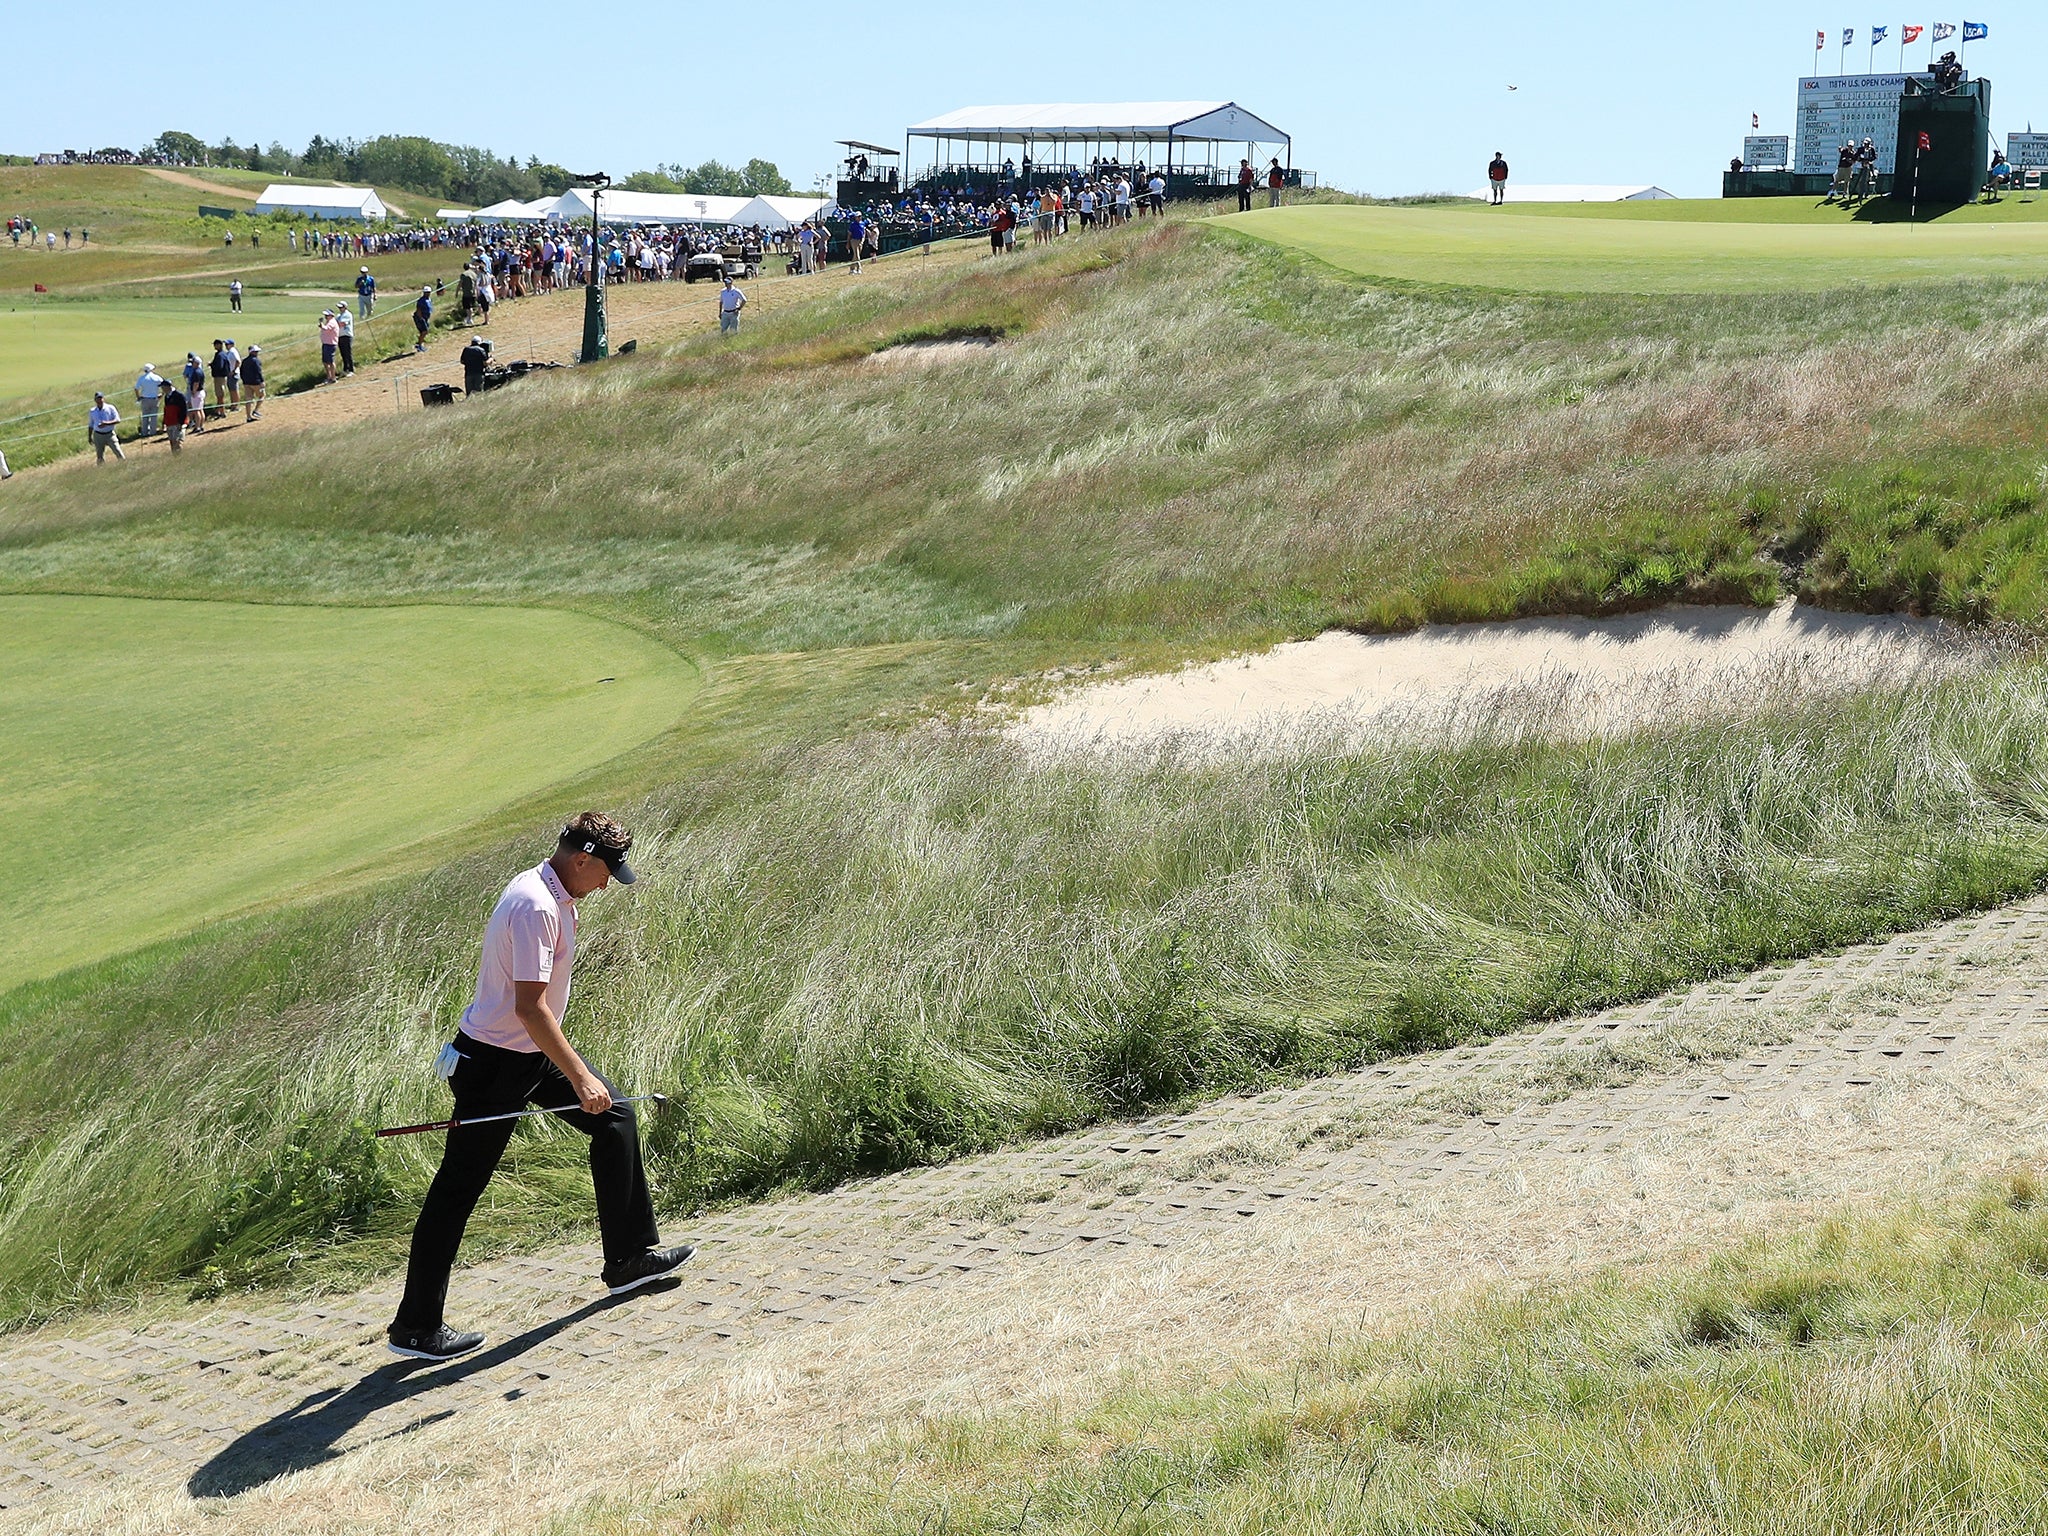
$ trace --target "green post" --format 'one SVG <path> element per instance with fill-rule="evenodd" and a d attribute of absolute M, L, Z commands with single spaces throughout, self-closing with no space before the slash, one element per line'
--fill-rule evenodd
<path fill-rule="evenodd" d="M 599 239 L 599 217 L 598 206 L 601 189 L 609 183 L 609 177 L 599 173 L 582 179 L 591 183 L 592 224 L 591 228 L 592 246 L 586 294 L 582 343 L 579 358 L 580 363 L 594 362 L 609 356 L 602 250 Z"/>

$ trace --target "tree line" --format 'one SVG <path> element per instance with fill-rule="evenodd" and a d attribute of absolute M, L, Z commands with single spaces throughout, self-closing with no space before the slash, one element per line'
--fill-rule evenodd
<path fill-rule="evenodd" d="M 353 184 L 374 184 L 479 207 L 509 199 L 529 200 L 561 194 L 577 179 L 565 168 L 530 156 L 525 163 L 476 146 L 446 144 L 416 135 L 383 135 L 364 140 L 316 135 L 299 154 L 278 143 L 240 145 L 230 136 L 211 146 L 193 134 L 167 129 L 147 148 L 166 159 Z M 737 169 L 710 158 L 693 167 L 663 164 L 631 174 L 614 184 L 629 190 L 741 196 L 789 194 L 792 186 L 773 163 L 756 157 Z"/>

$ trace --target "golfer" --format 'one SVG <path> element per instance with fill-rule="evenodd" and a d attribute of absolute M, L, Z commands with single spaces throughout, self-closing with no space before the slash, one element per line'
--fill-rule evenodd
<path fill-rule="evenodd" d="M 590 1161 L 605 1259 L 601 1282 L 616 1296 L 667 1276 L 693 1255 L 692 1246 L 661 1247 L 645 1176 L 635 1114 L 568 1041 L 562 1029 L 576 944 L 579 899 L 637 877 L 626 861 L 633 836 L 609 816 L 586 810 L 565 826 L 549 859 L 515 877 L 503 892 L 485 930 L 475 998 L 463 1014 L 461 1031 L 441 1055 L 459 1120 L 512 1112 L 530 1105 L 568 1111 L 557 1116 L 590 1137 Z M 484 1343 L 483 1334 L 450 1330 L 443 1317 L 447 1286 L 464 1228 L 510 1139 L 515 1120 L 499 1120 L 449 1130 L 443 1158 L 414 1229 L 405 1292 L 387 1337 L 393 1353 L 438 1362 L 469 1352 Z"/>
<path fill-rule="evenodd" d="M 1498 150 L 1489 164 L 1488 175 L 1490 194 L 1490 206 L 1500 206 L 1504 204 L 1506 187 L 1509 177 L 1509 166 L 1502 152 Z"/>

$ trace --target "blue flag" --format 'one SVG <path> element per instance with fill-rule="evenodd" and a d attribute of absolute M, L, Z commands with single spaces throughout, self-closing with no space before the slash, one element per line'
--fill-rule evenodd
<path fill-rule="evenodd" d="M 1885 40 L 1888 30 L 1888 26 L 1876 26 L 1871 29 L 1870 45 L 1873 47 Z"/>
<path fill-rule="evenodd" d="M 1853 46 L 1854 34 L 1854 28 L 1846 28 L 1843 30 L 1842 43 L 1842 47 Z"/>
<path fill-rule="evenodd" d="M 1985 39 L 1988 35 L 1988 24 L 1977 22 L 1966 21 L 1962 25 L 1962 37 L 1964 42 Z"/>

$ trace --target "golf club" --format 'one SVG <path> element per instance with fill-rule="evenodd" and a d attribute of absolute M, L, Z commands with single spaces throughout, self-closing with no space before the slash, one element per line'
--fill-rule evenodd
<path fill-rule="evenodd" d="M 548 1108 L 536 1108 L 466 1119 L 454 1119 L 381 1129 L 374 1134 L 379 1138 L 416 1134 L 519 1118 L 573 1112 L 581 1108 L 575 1104 Z M 668 1102 L 666 1094 L 652 1093 L 612 1100 L 614 1105 L 649 1102 L 658 1106 Z"/>

